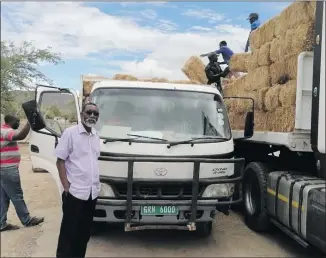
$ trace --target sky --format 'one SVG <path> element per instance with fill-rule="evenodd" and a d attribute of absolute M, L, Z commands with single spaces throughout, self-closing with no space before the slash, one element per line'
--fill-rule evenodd
<path fill-rule="evenodd" d="M 230 48 L 236 53 L 243 52 L 249 33 L 249 24 L 246 19 L 251 12 L 256 12 L 260 14 L 262 24 L 279 13 L 291 3 L 289 2 L 1 2 L 1 40 L 11 40 L 18 44 L 25 40 L 32 41 L 36 47 L 41 48 L 51 47 L 54 52 L 60 53 L 65 63 L 59 65 L 41 64 L 39 69 L 59 87 L 72 88 L 79 91 L 81 86 L 81 75 L 97 75 L 110 77 L 118 73 L 130 74 L 140 78 L 162 77 L 173 80 L 183 80 L 187 78 L 181 70 L 184 64 L 190 56 L 206 53 L 217 49 L 219 41 L 226 40 Z M 206 64 L 207 58 L 202 58 Z"/>

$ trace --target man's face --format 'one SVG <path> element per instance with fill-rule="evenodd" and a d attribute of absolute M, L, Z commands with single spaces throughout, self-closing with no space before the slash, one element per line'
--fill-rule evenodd
<path fill-rule="evenodd" d="M 84 123 L 87 127 L 93 127 L 96 123 L 98 121 L 99 115 L 99 111 L 97 107 L 93 105 L 87 105 L 81 115 Z"/>
<path fill-rule="evenodd" d="M 11 127 L 15 130 L 19 128 L 20 124 L 20 121 L 17 117 L 15 120 L 11 125 Z"/>

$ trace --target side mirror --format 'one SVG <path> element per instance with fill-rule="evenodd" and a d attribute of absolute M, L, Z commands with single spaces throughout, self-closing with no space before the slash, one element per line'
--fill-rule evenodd
<path fill-rule="evenodd" d="M 251 138 L 253 136 L 254 132 L 254 112 L 248 112 L 246 116 L 245 122 L 244 135 L 245 138 Z"/>
<path fill-rule="evenodd" d="M 24 111 L 28 121 L 30 125 L 32 130 L 37 131 L 46 128 L 46 123 L 41 113 L 37 103 L 35 100 L 30 100 L 32 101 L 28 101 L 22 104 L 22 107 Z"/>

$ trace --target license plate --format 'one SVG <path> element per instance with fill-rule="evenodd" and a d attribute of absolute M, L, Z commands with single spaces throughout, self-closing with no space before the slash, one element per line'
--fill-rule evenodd
<path fill-rule="evenodd" d="M 141 209 L 141 215 L 147 216 L 164 215 L 178 215 L 179 211 L 177 207 L 173 206 L 160 206 L 148 205 L 146 206 L 142 206 Z"/>

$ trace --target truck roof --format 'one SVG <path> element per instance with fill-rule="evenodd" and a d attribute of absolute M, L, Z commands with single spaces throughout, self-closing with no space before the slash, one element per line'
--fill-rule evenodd
<path fill-rule="evenodd" d="M 218 94 L 220 95 L 219 91 L 213 86 L 208 85 L 188 84 L 169 83 L 159 82 L 152 82 L 136 81 L 114 80 L 105 80 L 98 82 L 94 83 L 92 90 L 93 91 L 98 88 L 108 88 L 112 87 L 117 88 L 115 87 L 128 88 L 136 88 L 159 89 L 180 90 L 184 90 L 198 92 Z"/>

